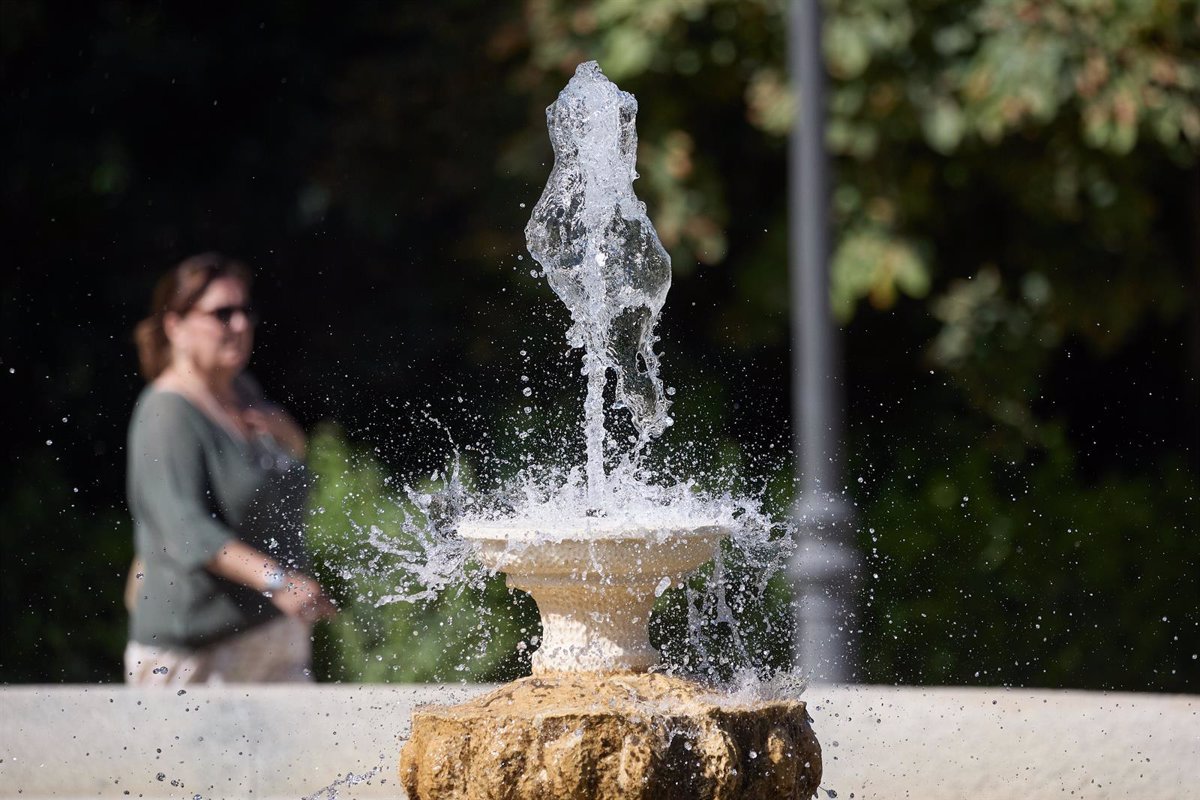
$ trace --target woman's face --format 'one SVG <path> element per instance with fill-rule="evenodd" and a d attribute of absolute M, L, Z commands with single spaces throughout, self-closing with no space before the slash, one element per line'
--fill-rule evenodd
<path fill-rule="evenodd" d="M 165 321 L 165 328 L 176 363 L 183 359 L 189 367 L 207 375 L 235 375 L 241 372 L 248 363 L 253 343 L 254 321 L 252 317 L 248 287 L 239 278 L 223 276 L 214 279 L 189 311 L 181 315 L 171 314 Z"/>

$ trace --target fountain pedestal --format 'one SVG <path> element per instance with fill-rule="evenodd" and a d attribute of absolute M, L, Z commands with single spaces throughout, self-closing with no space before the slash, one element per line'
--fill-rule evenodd
<path fill-rule="evenodd" d="M 527 515 L 498 522 L 465 522 L 458 527 L 488 568 L 507 573 L 509 586 L 529 591 L 539 606 L 543 631 L 533 658 L 533 674 L 459 707 L 422 709 L 414 714 L 412 736 L 401 753 L 401 780 L 410 800 L 593 800 L 625 798 L 708 800 L 809 798 L 817 789 L 821 771 L 820 752 L 802 701 L 738 702 L 700 684 L 667 675 L 645 673 L 659 658 L 648 639 L 648 619 L 656 595 L 711 558 L 727 530 L 683 513 L 692 504 L 642 503 L 639 518 L 628 505 L 639 493 L 607 490 L 605 408 L 609 373 L 614 376 L 614 405 L 629 410 L 635 431 L 625 465 L 635 465 L 643 447 L 672 424 L 654 345 L 654 328 L 671 282 L 670 258 L 632 185 L 637 175 L 636 100 L 605 78 L 596 62 L 585 62 L 546 113 L 556 163 L 525 231 L 530 252 L 572 314 L 571 345 L 584 348 L 587 506 L 609 514 L 556 520 L 552 530 L 539 530 Z M 626 468 L 623 487 L 661 496 Z"/>
<path fill-rule="evenodd" d="M 414 714 L 412 735 L 401 754 L 400 779 L 410 800 L 491 800 L 708 800 L 809 798 L 816 792 L 822 770 L 821 755 L 803 701 L 780 701 L 734 705 L 700 684 L 664 674 L 557 673 L 520 679 L 472 701 L 450 707 L 428 707 Z"/>
<path fill-rule="evenodd" d="M 727 531 L 719 526 L 653 529 L 608 526 L 598 518 L 552 535 L 507 524 L 467 524 L 459 532 L 474 544 L 482 563 L 506 574 L 510 586 L 528 591 L 538 603 L 544 633 L 533 659 L 534 674 L 455 707 L 427 707 L 414 712 L 412 734 L 401 753 L 400 778 L 410 800 L 591 800 L 800 799 L 815 795 L 821 773 L 821 754 L 803 701 L 736 702 L 702 683 L 645 671 L 659 659 L 648 639 L 647 624 L 656 595 L 708 560 Z"/>
<path fill-rule="evenodd" d="M 659 653 L 649 642 L 647 626 L 655 598 L 685 575 L 710 560 L 721 539 L 729 535 L 721 526 L 647 528 L 615 524 L 603 518 L 588 518 L 573 526 L 557 526 L 552 533 L 513 523 L 474 523 L 461 526 L 459 534 L 474 544 L 479 560 L 491 570 L 506 573 L 508 586 L 528 592 L 537 603 L 542 625 L 541 642 L 531 658 L 534 675 L 556 671 L 587 672 L 644 671 L 659 662 Z"/>

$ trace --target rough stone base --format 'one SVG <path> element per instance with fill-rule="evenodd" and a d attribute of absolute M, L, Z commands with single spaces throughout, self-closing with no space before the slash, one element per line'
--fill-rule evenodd
<path fill-rule="evenodd" d="M 821 752 L 803 701 L 779 701 L 735 704 L 699 684 L 661 674 L 551 674 L 519 679 L 481 697 L 451 707 L 429 706 L 414 712 L 412 733 L 400 756 L 400 779 L 410 800 L 728 800 L 747 798 L 766 800 L 808 799 L 815 794 L 822 773 Z"/>

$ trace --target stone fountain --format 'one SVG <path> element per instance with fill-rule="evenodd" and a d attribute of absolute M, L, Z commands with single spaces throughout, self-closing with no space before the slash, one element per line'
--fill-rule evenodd
<path fill-rule="evenodd" d="M 635 451 L 671 424 L 653 349 L 653 329 L 670 283 L 670 261 L 632 188 L 636 150 L 636 101 L 605 78 L 594 62 L 583 64 L 546 114 L 557 161 L 526 232 L 531 251 L 573 316 L 568 339 L 584 350 L 587 486 L 574 511 L 462 520 L 457 530 L 488 569 L 506 574 L 509 587 L 527 591 L 537 603 L 543 628 L 530 675 L 460 705 L 425 707 L 414 713 L 411 737 L 401 752 L 400 779 L 410 800 L 639 798 L 654 799 L 807 798 L 815 794 L 821 775 L 821 754 L 803 701 L 734 699 L 713 686 L 655 670 L 660 655 L 649 642 L 647 623 L 656 597 L 712 558 L 731 530 L 717 518 L 676 513 L 659 505 L 639 513 L 628 488 L 639 484 L 629 468 L 618 481 L 605 472 L 604 392 L 609 372 L 614 372 L 616 405 L 629 410 L 636 432 Z"/>

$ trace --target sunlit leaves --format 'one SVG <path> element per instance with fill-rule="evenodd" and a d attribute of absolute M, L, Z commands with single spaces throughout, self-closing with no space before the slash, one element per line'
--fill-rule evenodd
<path fill-rule="evenodd" d="M 659 141 L 642 141 L 639 150 L 640 176 L 646 187 L 660 198 L 654 212 L 654 223 L 661 240 L 668 251 L 687 254 L 675 260 L 674 272 L 681 274 L 691 271 L 692 259 L 704 264 L 715 264 L 724 260 L 727 248 L 726 233 L 719 219 L 723 216 L 715 205 L 716 194 L 706 176 L 696 176 L 696 159 L 694 138 L 684 130 L 671 130 Z"/>
<path fill-rule="evenodd" d="M 875 59 L 893 57 L 908 50 L 914 33 L 915 20 L 907 2 L 903 0 L 843 0 L 831 8 L 826 19 L 823 35 L 823 46 L 826 65 L 833 77 L 841 81 L 850 81 L 863 77 Z"/>
<path fill-rule="evenodd" d="M 961 107 L 955 100 L 949 97 L 942 97 L 934 100 L 927 106 L 922 115 L 922 127 L 926 141 L 933 149 L 942 154 L 947 155 L 955 151 L 968 130 L 968 123 Z"/>
<path fill-rule="evenodd" d="M 913 4 L 899 0 L 842 0 L 825 4 L 824 52 L 831 77 L 826 145 L 840 160 L 836 174 L 839 186 L 864 186 L 876 180 L 880 161 L 962 159 L 962 169 L 973 171 L 975 158 L 1054 133 L 1059 152 L 1026 169 L 1029 181 L 1064 187 L 1082 184 L 1073 169 L 1079 158 L 1061 157 L 1063 148 L 1124 156 L 1142 147 L 1161 150 L 1184 163 L 1193 163 L 1200 148 L 1200 62 L 1195 56 L 1200 29 L 1196 2 L 1150 2 L 1146 3 L 1006 0 Z M 775 137 L 789 133 L 795 112 L 784 63 L 787 3 L 732 3 L 713 0 L 627 2 L 610 0 L 586 4 L 539 2 L 530 5 L 533 55 L 541 63 L 562 65 L 558 56 L 597 57 L 612 76 L 632 78 L 678 72 L 702 76 L 720 67 L 741 81 L 745 122 Z M 936 241 L 909 226 L 920 218 L 912 214 L 883 233 L 890 245 L 854 230 L 854 217 L 843 217 L 837 238 L 844 239 L 832 264 L 835 301 L 844 317 L 848 304 L 864 299 L 887 306 L 898 293 L 919 297 L 942 268 Z M 682 197 L 699 191 L 720 196 L 720 183 L 698 188 L 690 175 L 673 175 L 655 184 L 665 228 L 679 230 L 681 210 L 713 204 Z M 711 247 L 720 232 L 677 241 L 701 262 L 721 261 L 724 251 Z M 929 186 L 902 182 L 887 191 L 907 206 L 929 190 Z M 921 238 L 931 245 L 922 258 L 903 242 Z M 885 261 L 873 269 L 863 261 L 873 253 Z M 950 265 L 953 273 L 979 265 Z M 1071 216 L 1079 213 L 1072 198 L 1067 204 Z M 1112 202 L 1094 193 L 1095 203 Z"/>
<path fill-rule="evenodd" d="M 775 135 L 785 135 L 791 129 L 793 116 L 795 112 L 795 99 L 785 75 L 778 68 L 764 67 L 753 72 L 748 81 L 745 96 L 747 111 L 747 117 L 750 123 L 763 130 Z"/>
<path fill-rule="evenodd" d="M 848 231 L 839 244 L 833 258 L 832 268 L 831 297 L 835 314 L 844 320 L 850 318 L 859 300 L 866 298 L 877 308 L 890 308 L 900 293 L 913 297 L 923 297 L 929 290 L 929 275 L 927 267 L 911 244 L 880 229 L 861 225 Z"/>

